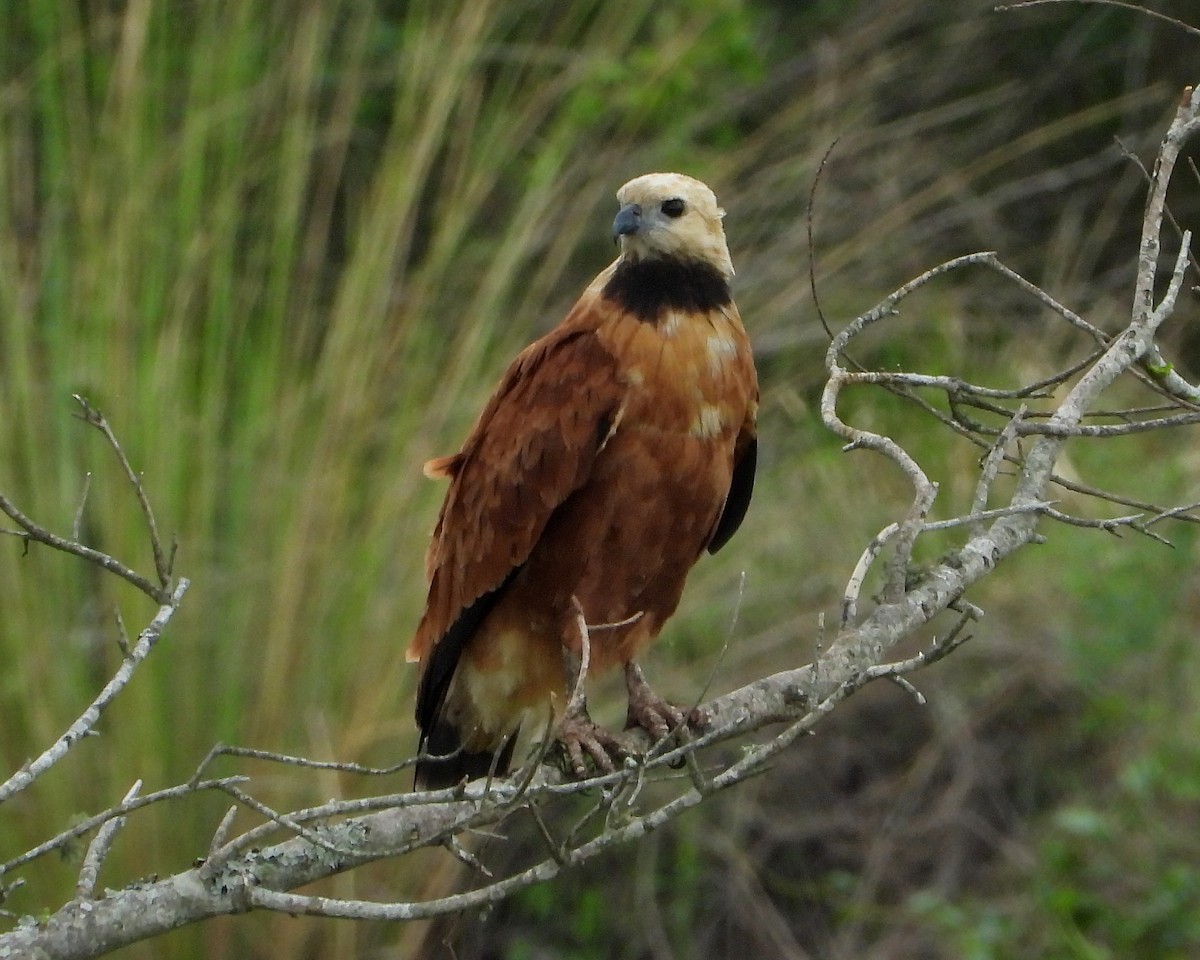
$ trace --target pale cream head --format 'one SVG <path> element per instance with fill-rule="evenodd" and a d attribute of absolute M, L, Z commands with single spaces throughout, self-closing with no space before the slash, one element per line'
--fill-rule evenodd
<path fill-rule="evenodd" d="M 617 191 L 617 198 L 621 206 L 613 227 L 614 237 L 620 240 L 623 259 L 630 261 L 662 257 L 698 260 L 712 265 L 729 279 L 734 272 L 721 222 L 724 215 L 711 188 L 696 179 L 678 173 L 651 173 L 630 180 Z"/>

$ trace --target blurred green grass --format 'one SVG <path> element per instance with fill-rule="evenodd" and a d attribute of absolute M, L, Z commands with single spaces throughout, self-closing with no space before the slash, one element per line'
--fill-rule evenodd
<path fill-rule="evenodd" d="M 617 185 L 647 169 L 682 168 L 713 183 L 727 209 L 741 308 L 754 335 L 763 375 L 764 476 L 737 546 L 701 566 L 651 668 L 676 695 L 692 690 L 724 642 L 746 571 L 739 623 L 717 679 L 721 686 L 810 657 L 818 611 L 831 609 L 862 544 L 892 517 L 905 492 L 895 476 L 844 457 L 814 423 L 823 341 L 808 289 L 806 205 L 818 162 L 839 136 L 816 198 L 817 278 L 825 311 L 835 325 L 944 257 L 987 247 L 1109 329 L 1125 311 L 1142 188 L 1109 141 L 1117 132 L 1142 153 L 1156 141 L 1182 76 L 1178 41 L 1164 26 L 1101 9 L 998 17 L 981 5 L 837 2 L 792 8 L 760 1 L 706 0 L 681 7 L 641 0 L 565 4 L 551 17 L 535 2 L 219 2 L 180 5 L 32 2 L 0 9 L 0 486 L 38 521 L 68 530 L 88 472 L 87 541 L 135 565 L 150 566 L 143 526 L 109 451 L 72 418 L 71 393 L 85 394 L 114 424 L 194 585 L 169 635 L 90 740 L 6 811 L 0 858 L 25 849 L 80 814 L 114 803 L 140 777 L 149 789 L 184 780 L 215 740 L 344 759 L 391 762 L 412 751 L 411 672 L 401 657 L 422 598 L 422 554 L 441 490 L 420 477 L 422 460 L 455 448 L 511 353 L 552 323 L 612 253 L 605 229 Z M 988 587 L 985 642 L 1017 623 L 1054 648 L 1023 665 L 1019 643 L 956 658 L 939 694 L 969 717 L 992 672 L 1044 668 L 1088 702 L 1139 703 L 1168 676 L 1195 676 L 1196 657 L 1182 640 L 1200 617 L 1186 588 L 1137 608 L 1119 598 L 1145 594 L 1149 555 L 1155 584 L 1189 578 L 1193 540 L 1168 553 L 1145 543 L 1097 544 L 1100 534 L 1055 531 L 1055 545 Z M 0 762 L 12 770 L 60 733 L 119 662 L 113 609 L 134 629 L 151 615 L 144 599 L 77 561 L 0 542 Z M 1054 358 L 1069 348 L 1060 330 L 987 279 L 971 279 L 923 301 L 919 311 L 871 345 L 879 358 L 996 379 L 1031 377 L 1034 339 Z M 383 929 L 256 918 L 214 922 L 124 955 L 356 956 L 403 935 Z M 205 848 L 222 806 L 211 797 L 147 813 L 109 859 L 108 883 L 185 865 Z M 1195 465 L 1173 468 L 1175 442 L 1127 442 L 1071 454 L 1093 476 L 1152 482 L 1164 502 L 1195 490 Z M 1096 707 L 1079 715 L 1115 742 L 1097 763 L 1138 771 L 1184 749 L 1176 740 L 1123 733 L 1167 718 Z M 973 458 L 881 401 L 862 397 L 857 412 L 895 426 L 945 480 L 949 503 L 969 492 Z M 256 790 L 282 806 L 362 786 L 253 769 Z M 730 857 L 694 819 L 663 851 L 694 876 Z M 71 894 L 75 863 L 41 865 L 12 909 L 35 913 Z M 402 865 L 334 881 L 341 896 L 416 889 L 422 876 Z M 671 930 L 696 929 L 706 901 L 684 890 L 670 895 Z M 1175 686 L 1177 716 L 1196 719 L 1195 697 Z M 1138 656 L 1138 631 L 1171 655 Z M 771 810 L 765 788 L 739 800 Z M 945 943 L 962 932 L 941 912 Z"/>

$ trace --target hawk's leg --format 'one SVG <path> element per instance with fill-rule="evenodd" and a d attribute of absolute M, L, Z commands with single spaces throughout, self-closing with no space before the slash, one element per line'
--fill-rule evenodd
<path fill-rule="evenodd" d="M 606 773 L 615 771 L 614 757 L 622 756 L 624 748 L 618 739 L 593 721 L 588 714 L 581 676 L 582 668 L 581 657 L 563 644 L 563 658 L 569 701 L 558 728 L 557 737 L 565 750 L 572 770 L 578 778 L 583 779 L 590 775 L 584 754 L 591 758 L 598 770 Z"/>
<path fill-rule="evenodd" d="M 703 727 L 708 721 L 706 714 L 698 706 L 686 714 L 680 708 L 657 695 L 649 685 L 640 667 L 632 661 L 625 663 L 625 676 L 628 693 L 628 706 L 626 729 L 636 726 L 644 728 L 658 741 L 685 727 Z"/>

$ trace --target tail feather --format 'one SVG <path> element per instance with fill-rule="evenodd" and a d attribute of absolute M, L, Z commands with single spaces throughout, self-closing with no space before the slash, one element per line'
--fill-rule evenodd
<path fill-rule="evenodd" d="M 453 786 L 465 779 L 472 780 L 492 775 L 501 776 L 507 774 L 519 730 L 513 731 L 496 750 L 470 751 L 465 749 L 463 735 L 452 722 L 439 716 L 428 731 L 422 735 L 420 748 L 423 755 L 440 759 L 424 759 L 417 762 L 415 774 L 415 789 L 420 790 L 440 789 Z"/>
<path fill-rule="evenodd" d="M 498 748 L 469 753 L 463 747 L 466 739 L 455 721 L 447 719 L 447 704 L 465 650 L 479 628 L 522 567 L 517 567 L 508 574 L 499 586 L 477 598 L 461 612 L 445 634 L 433 646 L 424 660 L 417 694 L 415 716 L 420 733 L 421 754 L 448 758 L 444 760 L 422 760 L 416 766 L 416 788 L 432 789 L 455 785 L 465 776 L 471 779 L 485 776 L 492 770 L 493 759 L 497 757 L 495 773 L 506 773 L 516 735 L 516 730 Z M 456 719 L 461 721 L 461 707 L 453 711 Z"/>

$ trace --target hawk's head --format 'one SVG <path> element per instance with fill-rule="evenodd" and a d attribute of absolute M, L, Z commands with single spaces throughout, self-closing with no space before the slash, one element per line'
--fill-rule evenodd
<path fill-rule="evenodd" d="M 714 267 L 727 279 L 734 273 L 721 222 L 724 213 L 711 189 L 696 179 L 677 173 L 651 173 L 633 179 L 620 188 L 616 195 L 621 207 L 613 223 L 613 237 L 621 243 L 623 259 L 630 262 L 652 259 L 675 259 L 683 261 L 699 261 Z"/>

